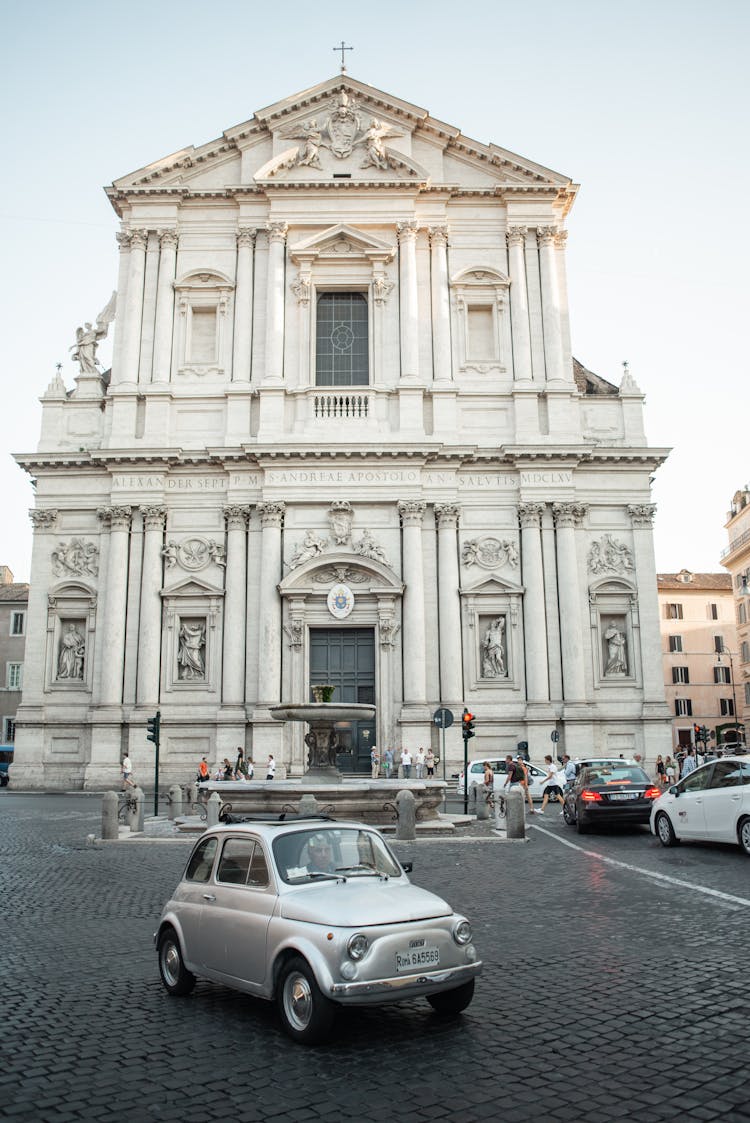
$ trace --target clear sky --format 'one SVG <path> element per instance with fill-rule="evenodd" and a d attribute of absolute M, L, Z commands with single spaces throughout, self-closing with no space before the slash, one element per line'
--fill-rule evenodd
<path fill-rule="evenodd" d="M 633 0 L 626 5 L 599 0 L 473 0 L 471 5 L 434 0 L 383 0 L 372 6 L 332 0 L 262 4 L 250 0 L 131 0 L 126 4 L 72 0 L 3 0 L 1 63 L 5 170 L 0 187 L 4 423 L 0 453 L 0 486 L 3 502 L 1 561 L 22 581 L 30 575 L 32 487 L 9 454 L 36 450 L 41 413 L 39 400 L 60 361 L 68 389 L 78 368 L 69 360 L 76 327 L 102 310 L 116 284 L 118 223 L 101 188 L 116 178 L 190 144 L 202 144 L 273 102 L 336 74 L 339 62 L 331 47 L 343 39 L 355 49 L 346 56 L 350 75 L 425 108 L 476 141 L 491 141 L 571 177 L 582 186 L 568 222 L 568 277 L 574 354 L 590 369 L 619 384 L 625 358 L 645 395 L 649 443 L 674 449 L 655 479 L 657 569 L 716 571 L 727 540 L 724 522 L 733 492 L 750 480 L 747 453 L 750 226 L 741 193 L 750 181 L 748 51 L 750 44 L 750 4 L 745 0 Z M 98 354 L 109 365 L 109 340 Z"/>

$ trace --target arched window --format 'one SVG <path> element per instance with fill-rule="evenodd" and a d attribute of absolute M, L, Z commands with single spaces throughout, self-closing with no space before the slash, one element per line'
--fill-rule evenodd
<path fill-rule="evenodd" d="M 368 306 L 366 296 L 358 292 L 322 292 L 317 299 L 316 334 L 316 384 L 320 386 L 348 386 L 367 385 L 369 381 L 368 338 Z"/>

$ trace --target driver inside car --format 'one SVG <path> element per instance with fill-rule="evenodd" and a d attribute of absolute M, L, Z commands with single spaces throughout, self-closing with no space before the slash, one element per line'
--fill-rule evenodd
<path fill-rule="evenodd" d="M 308 851 L 309 859 L 307 865 L 308 872 L 335 873 L 335 866 L 330 841 L 323 835 L 314 835 L 308 843 Z"/>

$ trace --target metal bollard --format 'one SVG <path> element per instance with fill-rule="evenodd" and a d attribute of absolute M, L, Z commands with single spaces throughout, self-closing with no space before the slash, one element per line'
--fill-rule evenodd
<path fill-rule="evenodd" d="M 137 786 L 128 794 L 127 813 L 126 812 L 127 822 L 131 832 L 142 833 L 144 828 L 144 819 L 145 795 L 143 790 Z"/>
<path fill-rule="evenodd" d="M 525 839 L 525 824 L 524 795 L 523 791 L 517 788 L 510 788 L 505 795 L 506 809 L 506 838 Z"/>
<path fill-rule="evenodd" d="M 175 785 L 169 788 L 168 801 L 168 819 L 173 820 L 178 816 L 182 815 L 182 790 L 179 785 Z"/>
<path fill-rule="evenodd" d="M 222 804 L 221 798 L 218 792 L 213 792 L 209 798 L 207 804 L 207 820 L 206 818 L 207 827 L 211 827 L 217 825 L 219 821 L 219 814 Z"/>
<path fill-rule="evenodd" d="M 119 798 L 116 792 L 109 791 L 104 793 L 102 800 L 102 832 L 101 836 L 103 840 L 116 840 L 119 836 L 118 814 L 119 802 Z"/>
<path fill-rule="evenodd" d="M 474 811 L 477 820 L 489 820 L 489 808 L 483 784 L 474 783 L 471 785 L 472 791 L 472 800 L 474 807 Z"/>
<path fill-rule="evenodd" d="M 398 792 L 396 799 L 397 825 L 396 838 L 402 840 L 412 840 L 416 838 L 416 799 L 410 790 L 406 789 Z"/>

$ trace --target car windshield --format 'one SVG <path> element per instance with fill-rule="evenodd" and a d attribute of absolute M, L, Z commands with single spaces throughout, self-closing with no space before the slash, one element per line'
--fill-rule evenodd
<path fill-rule="evenodd" d="M 586 768 L 582 774 L 582 781 L 589 785 L 600 785 L 604 786 L 622 784 L 651 784 L 647 775 L 639 766 L 621 766 L 613 765 L 600 765 L 594 768 Z"/>
<path fill-rule="evenodd" d="M 361 828 L 328 827 L 324 826 L 278 836 L 273 843 L 273 852 L 279 876 L 290 885 L 343 877 L 400 877 L 403 871 L 391 855 L 382 839 L 376 832 Z"/>

